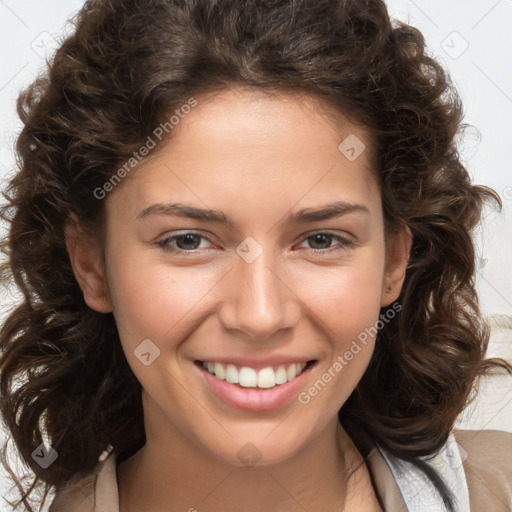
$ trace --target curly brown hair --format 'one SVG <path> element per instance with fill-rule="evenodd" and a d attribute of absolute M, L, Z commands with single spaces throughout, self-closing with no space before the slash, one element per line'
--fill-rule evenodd
<path fill-rule="evenodd" d="M 7 186 L 1 216 L 10 229 L 1 246 L 7 258 L 2 267 L 2 281 L 9 287 L 13 280 L 23 296 L 0 330 L 1 412 L 19 453 L 35 477 L 26 490 L 8 464 L 4 445 L 3 462 L 21 493 L 21 502 L 30 510 L 29 495 L 44 486 L 43 505 L 50 489 L 59 489 L 74 475 L 94 469 L 101 454 L 110 446 L 122 462 L 145 444 L 141 387 L 126 361 L 112 313 L 102 315 L 88 307 L 73 273 L 65 243 L 64 228 L 74 213 L 90 235 L 103 234 L 104 203 L 93 195 L 174 110 L 192 96 L 241 84 L 269 91 L 289 90 L 315 95 L 353 121 L 366 127 L 374 138 L 386 231 L 408 225 L 414 238 L 411 255 L 399 301 L 403 308 L 397 319 L 381 328 L 368 369 L 338 416 L 364 457 L 373 442 L 424 470 L 452 511 L 452 495 L 434 469 L 421 457 L 433 454 L 445 443 L 461 410 L 472 400 L 475 380 L 499 367 L 512 373 L 512 366 L 502 359 L 485 359 L 490 331 L 480 312 L 475 287 L 475 252 L 471 234 L 488 199 L 501 208 L 500 197 L 489 188 L 473 185 L 459 157 L 454 137 L 464 129 L 461 101 L 449 77 L 437 61 L 427 54 L 422 33 L 405 23 L 391 21 L 383 0 L 88 0 L 76 17 L 74 32 L 65 39 L 48 66 L 48 70 L 18 96 L 18 113 L 24 124 L 16 145 L 19 168 Z M 47 438 L 59 457 L 44 471 L 30 455 Z"/>

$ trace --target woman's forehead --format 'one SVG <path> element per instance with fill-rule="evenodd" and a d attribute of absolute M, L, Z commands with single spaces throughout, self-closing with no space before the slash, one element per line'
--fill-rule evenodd
<path fill-rule="evenodd" d="M 194 201 L 198 197 L 225 199 L 232 203 L 234 199 L 248 205 L 247 201 L 274 202 L 296 204 L 303 199 L 309 204 L 339 200 L 363 203 L 370 201 L 375 203 L 378 185 L 368 150 L 370 143 L 366 131 L 340 116 L 337 125 L 320 111 L 317 98 L 287 94 L 271 96 L 251 90 L 233 90 L 205 98 L 197 97 L 197 106 L 182 119 L 170 139 L 155 143 L 161 145 L 141 163 L 136 171 L 129 177 L 133 179 L 131 197 L 137 196 L 140 208 L 149 206 L 151 202 L 159 202 L 170 195 L 176 200 L 190 196 Z"/>

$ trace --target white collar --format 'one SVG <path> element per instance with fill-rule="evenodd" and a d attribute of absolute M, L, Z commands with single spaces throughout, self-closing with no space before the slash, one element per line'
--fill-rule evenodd
<path fill-rule="evenodd" d="M 441 497 L 426 474 L 411 463 L 398 458 L 376 445 L 389 465 L 406 504 L 408 512 L 423 512 L 427 510 L 431 512 L 446 512 L 447 510 Z M 455 511 L 460 512 L 470 512 L 469 495 L 461 454 L 466 452 L 461 448 L 460 450 L 452 432 L 445 443 L 433 458 L 427 457 L 420 457 L 420 459 L 427 461 L 438 471 L 439 475 L 453 493 L 455 500 Z"/>

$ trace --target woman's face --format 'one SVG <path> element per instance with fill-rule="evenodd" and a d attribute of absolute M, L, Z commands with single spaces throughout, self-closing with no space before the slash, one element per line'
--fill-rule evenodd
<path fill-rule="evenodd" d="M 389 237 L 387 258 L 379 186 L 369 157 L 367 133 L 340 117 L 337 125 L 320 114 L 321 105 L 312 98 L 286 95 L 271 98 L 250 89 L 235 89 L 215 95 L 197 98 L 198 104 L 174 128 L 172 141 L 151 156 L 107 196 L 106 285 L 109 291 L 104 301 L 85 292 L 86 301 L 97 310 L 113 310 L 126 358 L 142 387 L 148 440 L 179 434 L 199 448 L 235 465 L 259 458 L 259 464 L 274 463 L 290 458 L 337 421 L 337 413 L 363 376 L 374 348 L 374 335 L 380 309 L 397 299 L 404 274 L 409 242 L 405 234 Z"/>

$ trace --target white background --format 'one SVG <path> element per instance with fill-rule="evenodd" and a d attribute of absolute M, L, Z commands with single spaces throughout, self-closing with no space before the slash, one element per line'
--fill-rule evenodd
<path fill-rule="evenodd" d="M 493 187 L 502 197 L 504 204 L 502 214 L 489 212 L 483 225 L 476 235 L 479 251 L 478 287 L 484 312 L 495 319 L 490 355 L 503 355 L 512 359 L 512 171 L 512 38 L 510 33 L 512 25 L 512 0 L 388 0 L 388 5 L 392 15 L 417 27 L 422 31 L 432 54 L 438 57 L 449 71 L 462 97 L 466 111 L 466 122 L 478 128 L 482 140 L 468 132 L 461 148 L 462 157 L 475 182 Z M 1 46 L 0 89 L 0 179 L 5 179 L 14 167 L 12 147 L 20 124 L 14 112 L 15 99 L 21 87 L 30 83 L 45 65 L 43 57 L 56 47 L 56 41 L 68 30 L 65 21 L 81 7 L 82 0 L 21 0 L 0 0 L 0 34 Z M 466 428 L 497 428 L 512 431 L 512 386 L 510 378 L 495 378 L 484 386 L 482 397 L 461 416 L 460 425 Z M 3 310 L 12 302 L 14 296 L 4 295 L 0 300 Z M 6 505 L 0 503 L 0 511 L 9 510 Z"/>

